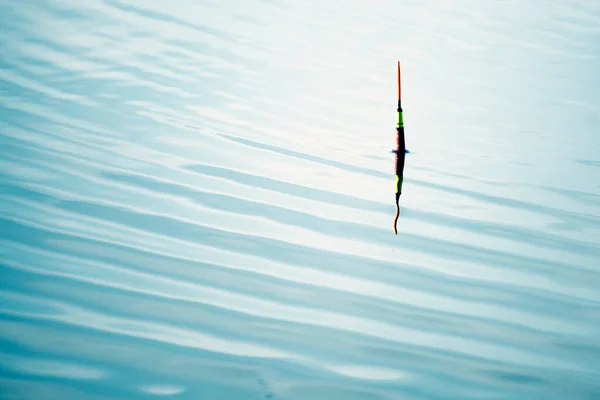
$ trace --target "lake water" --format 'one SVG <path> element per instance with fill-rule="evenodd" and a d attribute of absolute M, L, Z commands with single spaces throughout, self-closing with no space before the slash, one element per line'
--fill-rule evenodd
<path fill-rule="evenodd" d="M 36 0 L 0 2 L 0 399 L 308 399 L 312 400 L 473 399 L 600 399 L 600 3 L 596 1 L 349 1 Z M 397 59 L 402 61 L 404 117 L 408 150 L 398 236 L 393 234 Z"/>

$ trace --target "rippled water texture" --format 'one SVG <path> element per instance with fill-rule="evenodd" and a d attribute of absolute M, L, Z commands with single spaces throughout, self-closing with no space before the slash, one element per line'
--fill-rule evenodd
<path fill-rule="evenodd" d="M 473 399 L 600 399 L 600 3 L 596 1 L 300 1 L 0 0 L 0 297 L 0 398 L 5 399 L 308 399 L 312 400 Z M 398 236 L 393 235 L 396 62 L 403 65 L 403 101 L 408 150 Z"/>

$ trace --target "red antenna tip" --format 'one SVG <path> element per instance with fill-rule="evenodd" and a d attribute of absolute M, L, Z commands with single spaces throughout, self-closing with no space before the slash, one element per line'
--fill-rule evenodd
<path fill-rule="evenodd" d="M 398 61 L 398 100 L 401 100 L 401 78 L 400 65 L 400 61 Z"/>

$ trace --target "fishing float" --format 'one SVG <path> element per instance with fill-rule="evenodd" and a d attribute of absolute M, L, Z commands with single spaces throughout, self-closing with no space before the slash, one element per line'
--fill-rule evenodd
<path fill-rule="evenodd" d="M 401 78 L 400 61 L 398 61 L 397 85 L 398 89 L 398 98 L 397 109 L 398 115 L 396 144 L 395 155 L 396 192 L 395 194 L 396 214 L 394 220 L 394 231 L 397 236 L 397 223 L 400 213 L 399 200 L 402 192 L 403 176 L 406 149 L 404 128 L 403 113 L 401 102 Z"/>

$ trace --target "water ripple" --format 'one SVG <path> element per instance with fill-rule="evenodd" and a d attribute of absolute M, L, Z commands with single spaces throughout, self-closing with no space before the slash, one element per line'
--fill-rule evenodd
<path fill-rule="evenodd" d="M 568 3 L 471 2 L 467 5 L 410 0 L 358 9 L 353 4 L 254 0 L 249 3 L 177 0 L 168 3 L 115 0 L 45 0 L 17 6 L 1 2 L 0 123 L 0 383 L 5 398 L 171 398 L 452 399 L 511 398 L 586 399 L 599 397 L 600 269 L 600 187 L 592 180 L 598 167 L 598 53 L 600 9 L 594 2 Z M 395 59 L 403 60 L 403 97 L 408 148 L 399 236 L 392 232 Z"/>

